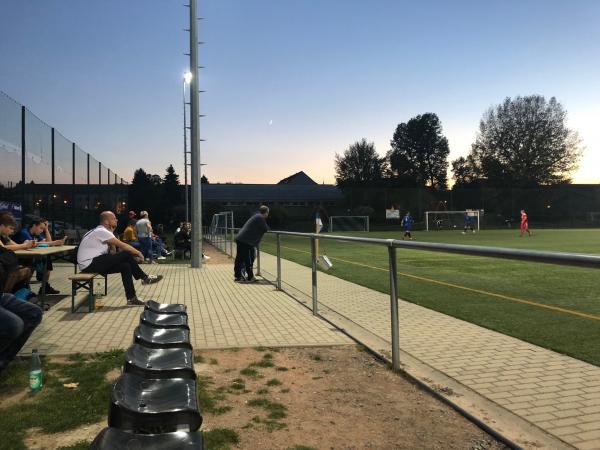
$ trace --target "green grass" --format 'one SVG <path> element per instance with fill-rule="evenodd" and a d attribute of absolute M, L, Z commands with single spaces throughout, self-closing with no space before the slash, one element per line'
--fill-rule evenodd
<path fill-rule="evenodd" d="M 92 442 L 88 441 L 81 440 L 69 446 L 63 446 L 58 448 L 57 450 L 88 450 Z"/>
<path fill-rule="evenodd" d="M 398 288 L 400 298 L 420 305 L 580 359 L 600 366 L 600 301 L 597 287 L 598 269 L 582 268 L 399 248 L 397 254 Z M 534 236 L 520 238 L 518 230 L 484 230 L 475 234 L 462 235 L 459 231 L 417 232 L 412 234 L 418 241 L 583 253 L 600 254 L 600 231 L 592 229 L 570 230 L 534 230 Z M 380 246 L 321 240 L 319 253 L 328 255 L 335 266 L 326 273 L 385 293 L 389 292 L 388 257 L 387 248 Z M 283 258 L 310 267 L 310 242 L 305 239 L 285 236 L 281 238 Z M 374 238 L 397 239 L 402 236 L 399 232 L 352 233 L 352 235 Z M 261 251 L 275 254 L 274 235 L 266 235 L 261 245 Z M 518 298 L 530 303 L 519 303 Z M 560 307 L 563 311 L 548 309 Z M 578 313 L 590 316 L 582 318 Z"/>
<path fill-rule="evenodd" d="M 205 412 L 217 415 L 223 414 L 232 410 L 232 407 L 228 405 L 221 405 L 220 403 L 227 399 L 225 394 L 226 388 L 222 387 L 215 389 L 210 389 L 214 383 L 211 377 L 207 376 L 199 375 L 197 379 L 197 397 L 201 412 Z"/>
<path fill-rule="evenodd" d="M 78 355 L 71 358 L 71 364 L 60 364 L 50 363 L 43 357 L 44 389 L 36 395 L 28 394 L 24 400 L 2 410 L 0 424 L 0 450 L 25 450 L 24 438 L 27 428 L 39 427 L 45 433 L 57 433 L 73 429 L 83 425 L 97 422 L 107 415 L 110 395 L 111 382 L 107 381 L 105 376 L 109 371 L 122 365 L 124 351 L 116 350 L 87 356 Z M 15 360 L 0 379 L 0 390 L 7 392 L 27 385 L 28 364 L 23 360 Z M 66 389 L 62 383 L 76 382 L 80 385 L 75 389 Z M 67 447 L 75 449 L 81 448 L 82 443 L 77 446 Z"/>
<path fill-rule="evenodd" d="M 228 444 L 238 444 L 240 441 L 239 435 L 233 430 L 225 428 L 216 428 L 209 431 L 203 433 L 205 449 L 210 450 L 227 450 L 231 448 Z"/>
<path fill-rule="evenodd" d="M 256 398 L 248 401 L 247 405 L 251 407 L 260 407 L 264 409 L 268 412 L 268 419 L 277 420 L 286 417 L 287 413 L 286 414 L 287 409 L 284 405 L 278 402 L 273 402 L 265 398 Z"/>
<path fill-rule="evenodd" d="M 258 367 L 265 368 L 274 367 L 274 364 L 270 358 L 266 358 L 264 356 L 262 360 L 258 362 L 254 362 L 249 365 L 249 367 Z"/>
<path fill-rule="evenodd" d="M 245 382 L 243 379 L 237 378 L 233 380 L 230 386 L 232 389 L 239 390 L 244 390 L 246 386 L 245 387 Z"/>
<path fill-rule="evenodd" d="M 259 372 L 255 369 L 248 367 L 241 370 L 240 369 L 240 374 L 252 378 L 260 378 L 261 376 Z"/>

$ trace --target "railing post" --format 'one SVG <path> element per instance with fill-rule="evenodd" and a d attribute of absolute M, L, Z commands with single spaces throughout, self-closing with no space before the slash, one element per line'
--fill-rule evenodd
<path fill-rule="evenodd" d="M 400 369 L 399 346 L 399 316 L 398 305 L 397 282 L 397 268 L 396 249 L 391 242 L 388 248 L 389 260 L 390 288 L 390 301 L 391 323 L 392 353 L 392 363 L 393 369 L 397 371 Z"/>
<path fill-rule="evenodd" d="M 258 244 L 256 247 L 256 253 L 257 267 L 257 271 L 256 275 L 259 276 L 261 276 L 261 272 L 260 253 L 260 249 Z"/>
<path fill-rule="evenodd" d="M 312 291 L 313 315 L 318 315 L 317 285 L 317 260 L 316 241 L 315 237 L 311 237 L 311 256 L 312 278 Z"/>
<path fill-rule="evenodd" d="M 231 215 L 231 250 L 230 255 L 232 259 L 234 255 L 233 256 L 234 237 L 234 214 L 232 210 Z"/>
<path fill-rule="evenodd" d="M 277 290 L 281 290 L 282 279 L 281 272 L 281 251 L 280 238 L 280 234 L 276 234 L 276 253 L 277 275 Z"/>

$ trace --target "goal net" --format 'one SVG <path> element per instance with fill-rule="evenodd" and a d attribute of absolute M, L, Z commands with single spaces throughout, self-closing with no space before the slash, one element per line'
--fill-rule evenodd
<path fill-rule="evenodd" d="M 465 215 L 469 215 L 471 225 L 474 230 L 480 230 L 480 210 L 467 210 L 465 211 L 425 211 L 425 222 L 427 231 L 444 230 L 451 230 L 455 229 L 463 231 L 465 225 Z"/>
<path fill-rule="evenodd" d="M 330 216 L 329 223 L 329 232 L 340 231 L 369 231 L 369 216 Z"/>

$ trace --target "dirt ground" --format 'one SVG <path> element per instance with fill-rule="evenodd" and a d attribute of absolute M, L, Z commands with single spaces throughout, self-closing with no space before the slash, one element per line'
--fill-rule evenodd
<path fill-rule="evenodd" d="M 448 449 L 497 450 L 506 448 L 457 413 L 402 377 L 393 373 L 370 355 L 353 346 L 304 348 L 219 350 L 201 352 L 205 362 L 195 365 L 198 376 L 209 380 L 209 394 L 220 393 L 221 397 L 214 406 L 231 410 L 220 414 L 202 412 L 204 421 L 201 430 L 205 432 L 217 428 L 227 428 L 236 431 L 240 438 L 239 444 L 231 444 L 231 448 L 248 450 L 281 449 L 310 449 L 339 450 L 362 449 Z M 65 433 L 46 435 L 31 429 L 27 441 L 28 448 L 38 450 L 52 450 L 82 440 L 92 440 L 106 424 L 105 420 L 97 424 L 87 425 Z M 269 411 L 262 406 L 249 406 L 250 401 L 263 398 L 272 404 L 284 405 L 284 416 L 274 420 L 269 419 Z M 250 366 L 265 360 L 264 354 L 271 355 L 272 367 Z M 254 376 L 244 375 L 239 372 L 249 366 L 258 372 Z M 119 373 L 110 373 L 109 378 L 115 378 Z M 0 399 L 5 404 L 8 399 Z"/>
<path fill-rule="evenodd" d="M 220 415 L 204 414 L 203 430 L 219 427 L 232 428 L 240 434 L 241 442 L 233 448 L 254 449 L 285 449 L 301 445 L 318 449 L 470 449 L 477 450 L 506 448 L 451 409 L 435 399 L 410 382 L 392 372 L 370 355 L 352 346 L 339 347 L 282 349 L 272 353 L 275 367 L 258 369 L 262 378 L 250 378 L 240 375 L 239 369 L 261 360 L 261 352 L 253 349 L 234 351 L 211 351 L 202 353 L 206 360 L 215 359 L 219 364 L 202 364 L 197 366 L 197 374 L 211 376 L 216 386 L 229 386 L 236 377 L 244 379 L 247 392 L 227 396 L 225 403 L 234 407 L 230 412 Z M 247 402 L 257 397 L 256 392 L 266 387 L 269 391 L 264 397 L 287 406 L 287 416 L 279 421 L 287 424 L 284 429 L 268 432 L 264 423 L 254 423 L 251 418 L 267 416 L 260 408 L 247 406 Z M 276 378 L 282 385 L 268 387 L 267 382 Z M 283 367 L 290 370 L 280 371 L 276 367 Z"/>
<path fill-rule="evenodd" d="M 233 259 L 229 257 L 229 256 L 218 250 L 213 246 L 205 242 L 203 245 L 203 253 L 211 258 L 206 264 L 233 264 Z"/>

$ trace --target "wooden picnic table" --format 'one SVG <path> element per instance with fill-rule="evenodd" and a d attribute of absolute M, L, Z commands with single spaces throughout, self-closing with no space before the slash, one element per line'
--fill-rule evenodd
<path fill-rule="evenodd" d="M 44 302 L 46 294 L 46 286 L 48 279 L 47 266 L 50 258 L 60 259 L 71 262 L 66 255 L 70 254 L 77 247 L 73 245 L 62 245 L 58 246 L 36 247 L 24 250 L 16 250 L 15 253 L 19 258 L 39 258 L 42 262 L 42 286 L 40 292 L 41 307 L 44 309 Z M 77 266 L 75 264 L 75 271 Z"/>

